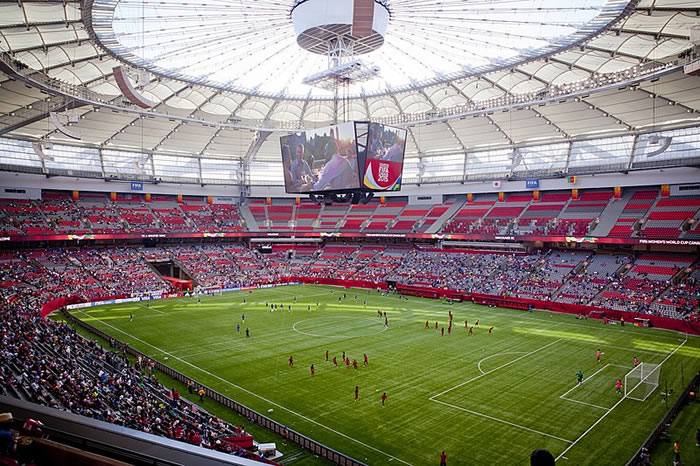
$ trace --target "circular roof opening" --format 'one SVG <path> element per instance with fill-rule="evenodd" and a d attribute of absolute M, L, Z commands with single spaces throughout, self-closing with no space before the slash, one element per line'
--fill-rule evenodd
<path fill-rule="evenodd" d="M 360 27 L 353 6 L 361 0 L 249 0 L 238 2 L 219 0 L 94 0 L 91 13 L 93 31 L 103 46 L 125 62 L 164 76 L 256 96 L 289 99 L 335 99 L 337 90 L 305 84 L 305 79 L 329 69 L 328 41 L 333 38 L 353 36 L 353 27 Z M 354 38 L 353 46 L 343 51 L 345 60 L 361 55 L 363 66 L 380 71 L 357 81 L 345 81 L 341 94 L 349 98 L 407 91 L 508 67 L 571 47 L 593 36 L 624 13 L 629 1 L 601 0 L 501 0 L 497 1 L 435 0 L 370 0 L 375 13 L 368 35 Z"/>

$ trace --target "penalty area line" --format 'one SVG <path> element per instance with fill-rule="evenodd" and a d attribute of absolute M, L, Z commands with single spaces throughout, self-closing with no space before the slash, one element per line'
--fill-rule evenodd
<path fill-rule="evenodd" d="M 551 438 L 561 441 L 565 443 L 572 443 L 572 441 L 550 434 L 517 424 L 498 418 L 464 408 L 460 406 L 455 405 L 441 401 L 433 399 L 431 401 L 456 409 L 478 416 L 514 427 Z"/>
<path fill-rule="evenodd" d="M 557 457 L 555 461 L 557 461 L 562 458 L 566 458 L 563 456 L 572 448 L 590 432 L 597 425 L 609 414 L 626 399 L 629 395 L 623 395 L 623 397 L 617 402 L 606 412 L 585 431 L 563 451 Z M 687 334 L 686 336 L 686 340 L 681 343 L 669 354 L 665 358 L 659 365 L 660 367 L 683 346 L 687 343 Z"/>
<path fill-rule="evenodd" d="M 108 323 L 100 320 L 101 323 L 129 337 L 155 349 L 163 354 L 168 355 L 186 365 L 220 381 L 283 410 L 288 412 L 306 421 L 323 428 L 340 436 L 356 443 L 364 447 L 386 456 L 401 463 L 411 466 L 411 464 L 401 459 L 356 439 L 305 416 L 253 392 L 231 382 L 219 376 L 197 366 L 160 348 L 159 348 Z M 79 310 L 80 313 L 90 317 L 81 310 Z"/>

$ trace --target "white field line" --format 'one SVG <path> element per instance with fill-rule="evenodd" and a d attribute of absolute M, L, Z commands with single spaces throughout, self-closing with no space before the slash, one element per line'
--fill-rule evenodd
<path fill-rule="evenodd" d="M 217 375 L 188 362 L 183 359 L 173 355 L 110 324 L 106 322 L 100 321 L 105 325 L 133 339 L 153 348 L 163 354 L 168 355 L 184 364 L 224 383 L 273 405 L 298 417 L 356 443 L 364 447 L 389 457 L 389 458 L 410 466 L 412 464 L 356 439 L 329 427 L 279 404 L 231 382 Z M 79 310 L 80 313 L 90 317 L 81 310 Z"/>
<path fill-rule="evenodd" d="M 504 352 L 498 353 L 488 356 L 484 358 L 479 361 L 477 366 L 482 375 L 486 374 L 485 373 L 481 368 L 481 363 L 489 359 L 500 355 L 513 354 L 522 354 L 527 352 L 519 351 L 521 352 Z"/>
<path fill-rule="evenodd" d="M 564 397 L 577 388 L 581 386 L 587 382 L 591 379 L 596 375 L 608 367 L 611 364 L 606 364 L 580 383 L 581 384 L 577 384 L 566 392 L 564 394 L 560 395 L 560 398 L 564 399 L 566 398 Z"/>
<path fill-rule="evenodd" d="M 567 443 L 572 443 L 572 441 L 543 432 L 524 426 L 512 423 L 511 422 L 481 413 L 464 408 L 460 406 L 450 404 L 439 400 L 431 399 L 431 401 L 456 409 L 478 416 L 482 417 L 517 428 L 555 439 Z"/>
<path fill-rule="evenodd" d="M 135 302 L 136 306 L 138 306 L 145 309 L 162 314 L 166 314 L 168 313 L 155 309 L 151 308 L 150 306 L 146 306 L 141 304 L 137 302 Z"/>
<path fill-rule="evenodd" d="M 562 399 L 566 401 L 572 402 L 600 409 L 605 410 L 610 410 L 611 408 L 606 407 L 585 402 L 568 398 L 564 398 L 560 397 Z"/>
<path fill-rule="evenodd" d="M 461 383 L 441 392 L 430 397 L 429 400 L 436 401 L 435 398 L 463 386 L 500 369 L 516 362 L 526 357 L 536 353 L 549 347 L 563 340 L 562 339 L 558 339 L 545 345 L 535 350 L 528 352 L 517 358 L 482 374 L 474 377 L 466 381 Z"/>
<path fill-rule="evenodd" d="M 625 395 L 616 403 L 585 431 L 563 451 L 559 455 L 556 459 L 557 461 L 561 458 L 573 447 L 591 431 L 597 425 L 609 414 L 627 398 L 627 395 Z M 683 346 L 687 343 L 687 334 L 686 339 L 680 344 L 669 354 L 665 358 L 660 364 L 660 367 Z"/>

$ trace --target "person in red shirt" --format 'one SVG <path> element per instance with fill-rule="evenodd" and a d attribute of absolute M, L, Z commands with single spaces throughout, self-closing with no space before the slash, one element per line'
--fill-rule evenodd
<path fill-rule="evenodd" d="M 337 359 L 338 358 L 334 356 L 332 362 L 333 360 L 333 362 L 336 368 L 338 366 Z"/>
<path fill-rule="evenodd" d="M 329 353 L 327 349 L 325 353 L 325 359 L 327 363 L 329 360 Z"/>
<path fill-rule="evenodd" d="M 468 327 L 468 322 L 466 319 L 464 323 L 465 329 L 469 328 Z"/>
<path fill-rule="evenodd" d="M 451 335 L 451 331 L 452 327 L 450 324 L 448 327 L 448 335 Z"/>
<path fill-rule="evenodd" d="M 425 327 L 426 329 L 429 328 L 429 323 L 426 319 Z"/>
<path fill-rule="evenodd" d="M 441 327 L 441 336 L 444 336 L 444 327 Z"/>
<path fill-rule="evenodd" d="M 385 404 L 387 397 L 386 392 L 384 392 L 381 397 L 381 400 L 382 406 L 385 406 Z"/>
<path fill-rule="evenodd" d="M 359 399 L 359 386 L 356 386 L 355 389 L 354 401 L 358 401 Z"/>
<path fill-rule="evenodd" d="M 596 353 L 596 356 L 597 362 L 600 362 L 601 352 L 599 348 Z"/>
<path fill-rule="evenodd" d="M 447 456 L 444 450 L 440 455 L 440 466 L 446 466 L 446 458 Z"/>
<path fill-rule="evenodd" d="M 364 366 L 367 366 L 368 364 L 368 356 L 365 354 L 363 354 L 364 360 Z"/>
<path fill-rule="evenodd" d="M 438 323 L 436 320 L 435 325 L 435 329 L 438 329 Z"/>
<path fill-rule="evenodd" d="M 293 362 L 293 355 L 290 355 L 288 362 L 289 367 L 292 368 L 293 368 L 294 363 Z"/>
<path fill-rule="evenodd" d="M 616 391 L 617 393 L 621 393 L 622 389 L 622 383 L 620 379 L 617 379 L 615 386 L 616 387 Z"/>
<path fill-rule="evenodd" d="M 342 354 L 342 360 L 345 361 L 346 359 L 345 351 L 343 351 Z"/>
<path fill-rule="evenodd" d="M 356 360 L 353 360 L 353 368 L 356 369 L 357 369 L 358 365 Z"/>
<path fill-rule="evenodd" d="M 471 335 L 469 336 L 473 335 L 473 327 L 469 327 L 469 330 L 468 335 Z"/>
<path fill-rule="evenodd" d="M 634 367 L 637 367 L 639 363 L 639 361 L 637 357 L 635 355 L 634 360 Z"/>
<path fill-rule="evenodd" d="M 312 377 L 315 375 L 315 368 L 313 363 L 310 368 L 311 373 Z"/>
<path fill-rule="evenodd" d="M 349 370 L 350 365 L 350 361 L 348 357 L 345 361 L 346 362 L 346 366 Z"/>
<path fill-rule="evenodd" d="M 451 311 L 447 311 L 449 312 L 449 320 L 452 321 L 453 319 L 453 315 Z"/>

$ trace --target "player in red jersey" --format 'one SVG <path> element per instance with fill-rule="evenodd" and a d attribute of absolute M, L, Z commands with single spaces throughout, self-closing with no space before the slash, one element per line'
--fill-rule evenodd
<path fill-rule="evenodd" d="M 346 360 L 345 351 L 343 351 L 342 354 L 342 360 L 344 361 Z"/>
<path fill-rule="evenodd" d="M 293 355 L 290 355 L 288 362 L 289 367 L 292 368 L 293 368 L 294 363 L 293 360 Z"/>
<path fill-rule="evenodd" d="M 440 466 L 446 466 L 446 458 L 447 456 L 444 450 L 440 455 Z"/>
<path fill-rule="evenodd" d="M 615 384 L 616 389 L 616 393 L 621 393 L 622 391 L 622 381 L 619 379 L 618 378 Z"/>
<path fill-rule="evenodd" d="M 329 352 L 327 349 L 325 353 L 325 359 L 327 363 L 329 360 Z"/>
<path fill-rule="evenodd" d="M 357 369 L 358 365 L 356 360 L 353 360 L 353 368 L 356 369 Z"/>
<path fill-rule="evenodd" d="M 441 327 L 441 336 L 444 336 L 445 331 L 444 327 Z"/>
<path fill-rule="evenodd" d="M 310 367 L 311 374 L 312 378 L 315 374 L 315 368 L 313 363 Z"/>
<path fill-rule="evenodd" d="M 345 360 L 346 364 L 346 368 L 348 368 L 349 370 L 350 366 L 350 359 L 348 358 L 346 359 Z"/>
<path fill-rule="evenodd" d="M 382 406 L 385 406 L 385 404 L 387 397 L 386 392 L 384 392 L 381 397 Z"/>
<path fill-rule="evenodd" d="M 468 335 L 471 335 L 469 336 L 473 335 L 473 327 L 469 327 L 469 330 Z"/>
<path fill-rule="evenodd" d="M 438 323 L 436 320 L 435 325 L 435 329 L 438 329 Z"/>
<path fill-rule="evenodd" d="M 338 366 L 337 359 L 338 358 L 334 356 L 332 362 L 333 360 L 333 362 L 336 368 Z"/>
<path fill-rule="evenodd" d="M 600 362 L 600 358 L 602 353 L 601 352 L 599 348 L 596 353 L 596 356 L 597 362 Z"/>
<path fill-rule="evenodd" d="M 452 328 L 451 323 L 448 327 L 448 335 L 451 335 L 451 332 Z"/>
<path fill-rule="evenodd" d="M 368 356 L 365 354 L 363 354 L 364 360 L 364 366 L 367 366 L 368 364 Z"/>
<path fill-rule="evenodd" d="M 357 401 L 359 400 L 359 386 L 356 386 L 355 389 L 354 400 Z"/>
<path fill-rule="evenodd" d="M 469 328 L 468 327 L 468 322 L 466 319 L 464 322 L 465 329 Z"/>
<path fill-rule="evenodd" d="M 429 328 L 429 324 L 428 320 L 426 320 L 425 327 L 426 329 Z"/>
<path fill-rule="evenodd" d="M 453 315 L 451 311 L 448 311 L 449 319 L 451 322 L 453 319 Z"/>
<path fill-rule="evenodd" d="M 635 355 L 634 360 L 634 367 L 637 367 L 639 365 L 639 361 L 637 357 Z"/>

